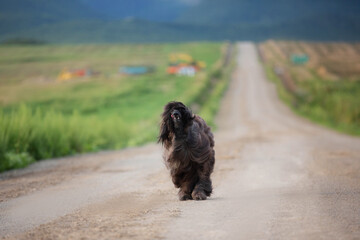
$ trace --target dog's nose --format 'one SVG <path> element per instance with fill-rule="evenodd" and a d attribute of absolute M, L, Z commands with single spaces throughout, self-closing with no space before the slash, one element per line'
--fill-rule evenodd
<path fill-rule="evenodd" d="M 176 118 L 179 118 L 181 115 L 179 111 L 178 110 L 174 110 L 172 113 L 172 116 Z"/>

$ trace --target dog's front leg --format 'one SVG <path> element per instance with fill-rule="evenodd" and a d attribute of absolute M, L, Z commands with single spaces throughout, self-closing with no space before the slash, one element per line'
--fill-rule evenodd
<path fill-rule="evenodd" d="M 210 195 L 212 191 L 212 184 L 210 178 L 204 177 L 205 178 L 200 178 L 200 179 L 196 184 L 192 193 L 192 198 L 195 200 L 206 200 L 207 196 L 211 196 Z"/>
<path fill-rule="evenodd" d="M 180 187 L 178 195 L 179 195 L 179 200 L 183 201 L 188 200 L 189 200 L 193 199 L 191 194 L 194 188 L 195 184 L 195 182 L 191 181 L 187 182 L 183 182 Z"/>
<path fill-rule="evenodd" d="M 191 194 L 189 192 L 185 192 L 184 190 L 180 188 L 178 194 L 180 202 L 181 201 L 191 200 L 192 198 Z"/>

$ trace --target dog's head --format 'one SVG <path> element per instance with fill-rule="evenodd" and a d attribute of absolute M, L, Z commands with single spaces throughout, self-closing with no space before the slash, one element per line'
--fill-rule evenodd
<path fill-rule="evenodd" d="M 171 143 L 171 139 L 177 128 L 181 130 L 186 128 L 190 124 L 194 117 L 190 109 L 186 107 L 183 103 L 174 101 L 169 103 L 164 107 L 164 111 L 162 114 L 162 120 L 160 130 L 160 134 L 158 138 L 158 142 L 167 145 Z"/>

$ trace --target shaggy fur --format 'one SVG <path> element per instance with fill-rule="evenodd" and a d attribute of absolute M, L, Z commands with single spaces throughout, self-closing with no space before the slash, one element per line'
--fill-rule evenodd
<path fill-rule="evenodd" d="M 214 140 L 210 127 L 208 127 L 203 119 L 197 115 L 193 115 L 191 111 L 181 102 L 169 102 L 164 108 L 158 141 L 162 143 L 165 149 L 164 154 L 164 158 L 166 165 L 170 171 L 173 183 L 179 190 L 179 200 L 186 200 L 191 199 L 200 200 L 205 200 L 212 192 L 212 183 L 210 177 L 213 170 L 215 161 Z"/>

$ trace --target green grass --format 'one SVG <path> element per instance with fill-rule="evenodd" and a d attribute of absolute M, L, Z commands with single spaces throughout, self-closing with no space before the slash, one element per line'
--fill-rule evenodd
<path fill-rule="evenodd" d="M 219 105 L 219 101 L 227 85 L 230 68 L 221 69 L 222 53 L 221 49 L 224 45 L 217 43 L 186 43 L 182 44 L 112 45 L 68 45 L 20 46 L 0 47 L 0 171 L 26 166 L 33 161 L 85 152 L 98 151 L 104 149 L 119 149 L 129 146 L 134 146 L 156 140 L 160 115 L 164 106 L 168 101 L 177 100 L 191 106 L 195 104 L 200 105 L 199 113 L 214 126 L 213 119 Z M 198 60 L 205 61 L 208 67 L 194 78 L 167 75 L 166 70 L 169 53 L 182 52 L 188 53 Z M 74 69 L 88 67 L 100 74 L 84 79 L 75 79 L 68 82 L 56 82 L 57 74 L 64 68 Z M 118 69 L 123 64 L 139 64 L 154 65 L 157 69 L 155 73 L 139 76 L 122 76 L 117 73 Z"/>
<path fill-rule="evenodd" d="M 360 136 L 360 81 L 349 81 L 345 80 L 332 82 L 317 78 L 302 82 L 298 85 L 306 91 L 306 95 L 302 98 L 298 100 L 298 106 L 295 111 L 304 116 L 307 116 L 314 121 L 324 125 L 352 135 L 356 135 Z"/>
<path fill-rule="evenodd" d="M 211 126 L 216 128 L 215 121 L 215 116 L 218 111 L 220 106 L 220 102 L 226 89 L 227 89 L 229 83 L 229 79 L 231 79 L 231 75 L 236 65 L 235 57 L 233 53 L 229 66 L 224 69 L 218 69 L 212 73 L 213 83 L 208 85 L 213 85 L 208 90 L 207 96 L 210 96 L 202 102 L 202 107 L 199 115 L 206 119 L 207 123 Z"/>
<path fill-rule="evenodd" d="M 322 79 L 315 75 L 312 79 L 308 79 L 297 82 L 297 87 L 304 93 L 300 95 L 297 95 L 289 93 L 282 84 L 280 79 L 273 72 L 272 68 L 269 64 L 265 66 L 268 79 L 275 83 L 280 98 L 298 114 L 320 124 L 344 133 L 357 136 L 360 136 L 360 80 L 353 81 L 344 79 L 333 81 Z"/>

